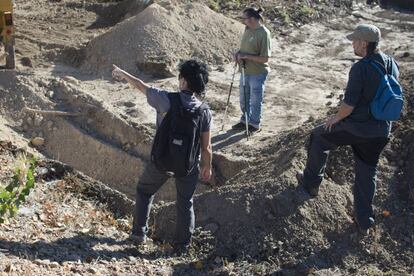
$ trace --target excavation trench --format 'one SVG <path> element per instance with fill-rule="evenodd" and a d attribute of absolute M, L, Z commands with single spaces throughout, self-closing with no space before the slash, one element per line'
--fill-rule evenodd
<path fill-rule="evenodd" d="M 145 166 L 149 161 L 154 129 L 150 126 L 127 121 L 106 109 L 104 103 L 95 99 L 77 87 L 75 79 L 69 78 L 64 80 L 55 78 L 32 80 L 28 80 L 23 74 L 10 72 L 0 72 L 1 99 L 2 109 L 12 126 L 35 144 L 36 148 L 47 157 L 67 164 L 93 178 L 101 181 L 112 188 L 125 194 L 130 198 L 134 198 L 136 184 Z M 215 158 L 215 176 L 211 183 L 198 185 L 197 194 L 203 193 L 218 183 L 223 184 L 249 164 L 245 161 L 233 160 L 218 152 Z M 175 186 L 170 179 L 157 194 L 156 201 L 175 201 Z"/>

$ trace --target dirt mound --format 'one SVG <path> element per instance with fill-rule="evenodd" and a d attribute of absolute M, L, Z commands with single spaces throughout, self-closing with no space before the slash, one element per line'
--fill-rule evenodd
<path fill-rule="evenodd" d="M 89 43 L 86 50 L 86 60 L 82 66 L 85 69 L 101 73 L 109 72 L 113 63 L 119 65 L 129 71 L 135 73 L 142 71 L 159 76 L 170 76 L 176 63 L 181 59 L 196 57 L 213 64 L 220 64 L 230 59 L 233 51 L 237 48 L 243 27 L 240 23 L 225 17 L 200 4 L 190 4 L 174 6 L 168 3 L 163 5 L 153 4 L 137 15 L 126 20 L 116 26 L 108 32 L 96 38 Z"/>
<path fill-rule="evenodd" d="M 310 198 L 297 183 L 295 176 L 296 171 L 304 168 L 306 157 L 305 146 L 313 124 L 306 124 L 300 128 L 281 135 L 274 141 L 269 140 L 257 156 L 262 156 L 255 165 L 243 171 L 226 186 L 214 191 L 200 195 L 194 199 L 198 224 L 214 235 L 214 254 L 236 262 L 243 260 L 254 263 L 267 262 L 266 268 L 259 273 L 269 273 L 273 271 L 299 273 L 324 269 L 338 268 L 346 274 L 356 273 L 362 266 L 371 271 L 367 264 L 371 263 L 384 271 L 397 270 L 401 267 L 412 267 L 410 247 L 411 238 L 407 238 L 414 224 L 410 209 L 410 204 L 399 200 L 397 191 L 398 185 L 394 180 L 398 171 L 386 155 L 380 161 L 376 202 L 377 226 L 367 237 L 361 237 L 352 221 L 353 203 L 352 187 L 353 180 L 352 153 L 346 148 L 332 152 L 329 169 L 330 175 L 339 177 L 333 179 L 328 174 L 321 187 L 320 194 L 317 198 Z M 168 205 L 160 208 L 154 218 L 157 223 L 155 236 L 168 237 L 171 232 L 171 219 L 175 217 L 175 210 Z M 390 212 L 383 215 L 384 210 Z M 399 221 L 405 221 L 404 225 Z"/>

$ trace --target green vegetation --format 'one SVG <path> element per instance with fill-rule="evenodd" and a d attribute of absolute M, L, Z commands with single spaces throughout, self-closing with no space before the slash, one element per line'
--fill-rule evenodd
<path fill-rule="evenodd" d="M 311 17 L 317 13 L 317 12 L 314 8 L 307 6 L 302 6 L 300 9 L 300 14 L 301 14 L 306 17 Z"/>
<path fill-rule="evenodd" d="M 223 11 L 236 10 L 249 6 L 250 3 L 251 5 L 251 2 L 242 0 L 235 0 L 231 1 L 221 0 L 208 0 L 207 5 L 213 10 L 217 12 Z"/>
<path fill-rule="evenodd" d="M 220 6 L 218 2 L 218 1 L 213 0 L 209 0 L 208 3 L 209 8 L 216 12 L 219 12 L 220 10 Z"/>
<path fill-rule="evenodd" d="M 26 198 L 29 194 L 31 189 L 34 188 L 35 183 L 34 172 L 36 161 L 37 160 L 33 159 L 29 160 L 25 154 L 18 155 L 17 161 L 16 168 L 9 184 L 7 185 L 0 184 L 0 224 L 15 216 L 17 212 L 20 205 L 25 202 Z"/>

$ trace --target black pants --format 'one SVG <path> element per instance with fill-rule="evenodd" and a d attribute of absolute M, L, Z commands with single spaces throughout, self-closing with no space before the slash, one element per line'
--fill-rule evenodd
<path fill-rule="evenodd" d="M 154 195 L 159 189 L 169 178 L 166 174 L 161 172 L 152 163 L 148 163 L 142 175 L 139 180 L 137 187 L 135 210 L 133 222 L 132 234 L 141 236 L 145 236 L 148 231 L 148 220 Z M 193 197 L 198 181 L 199 171 L 197 167 L 190 176 L 176 178 L 177 199 L 176 204 L 177 213 L 176 234 L 176 242 L 180 244 L 189 245 L 195 226 L 195 218 L 193 204 Z"/>
<path fill-rule="evenodd" d="M 354 211 L 358 222 L 361 227 L 366 228 L 371 227 L 374 222 L 374 216 L 372 204 L 376 188 L 376 182 L 375 178 L 376 174 L 378 161 L 381 153 L 388 142 L 388 137 L 369 138 L 356 136 L 343 129 L 340 123 L 334 126 L 330 132 L 326 132 L 323 125 L 317 127 L 312 131 L 306 167 L 304 171 L 304 185 L 311 188 L 316 188 L 321 184 L 330 150 L 335 150 L 338 146 L 349 145 L 353 148 L 355 163 L 355 181 L 353 189 L 354 195 Z"/>

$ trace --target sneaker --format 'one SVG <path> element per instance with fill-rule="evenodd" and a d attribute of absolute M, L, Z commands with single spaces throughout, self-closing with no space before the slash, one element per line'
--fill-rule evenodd
<path fill-rule="evenodd" d="M 259 132 L 262 130 L 259 128 L 257 128 L 251 125 L 248 126 L 249 134 L 257 133 L 255 132 Z"/>
<path fill-rule="evenodd" d="M 304 179 L 303 173 L 297 171 L 296 178 L 298 182 L 300 186 L 301 185 L 310 196 L 314 197 L 318 196 L 319 190 L 319 188 L 312 188 L 308 187 L 305 185 L 304 184 L 303 177 Z"/>
<path fill-rule="evenodd" d="M 130 234 L 129 236 L 129 240 L 136 245 L 141 245 L 146 243 L 148 239 L 146 235 L 140 235 Z"/>
<path fill-rule="evenodd" d="M 240 130 L 238 131 L 243 130 L 246 128 L 245 123 L 241 122 L 238 123 L 232 126 L 233 131 L 234 130 Z"/>

